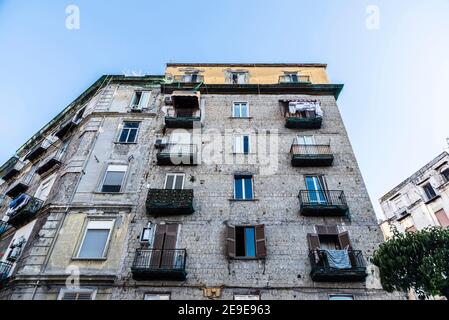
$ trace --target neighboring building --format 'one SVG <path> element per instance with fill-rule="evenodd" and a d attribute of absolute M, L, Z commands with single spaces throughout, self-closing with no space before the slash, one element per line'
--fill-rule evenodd
<path fill-rule="evenodd" d="M 434 226 L 449 227 L 449 153 L 443 152 L 426 165 L 383 196 L 380 201 L 384 216 L 380 224 L 386 240 L 392 236 L 392 228 L 396 228 L 400 232 L 414 232 L 425 228 Z"/>
<path fill-rule="evenodd" d="M 382 292 L 375 269 L 369 261 L 382 236 L 336 103 L 343 85 L 329 84 L 324 64 L 167 64 L 166 76 L 123 77 L 104 76 L 18 151 L 16 157 L 1 168 L 0 173 L 5 181 L 0 187 L 0 193 L 5 194 L 4 208 L 6 230 L 0 237 L 0 251 L 5 268 L 0 296 L 6 299 L 137 299 L 156 300 L 179 299 L 384 299 L 400 297 Z M 11 261 L 9 251 L 22 248 Z M 51 141 L 44 148 L 42 138 Z"/>

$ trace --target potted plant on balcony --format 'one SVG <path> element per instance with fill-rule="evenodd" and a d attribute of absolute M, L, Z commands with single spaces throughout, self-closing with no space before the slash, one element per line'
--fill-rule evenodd
<path fill-rule="evenodd" d="M 408 293 L 411 289 L 415 291 L 420 299 L 424 299 L 431 296 L 445 296 L 449 301 L 449 229 L 444 229 L 439 227 L 435 227 L 416 232 L 399 233 L 397 230 L 393 230 L 394 236 L 384 243 L 380 245 L 379 249 L 374 253 L 373 262 L 379 268 L 381 281 L 383 286 L 386 291 L 391 292 L 396 290 Z"/>

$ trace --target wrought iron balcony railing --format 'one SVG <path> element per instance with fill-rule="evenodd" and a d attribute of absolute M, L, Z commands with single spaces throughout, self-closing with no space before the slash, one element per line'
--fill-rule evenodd
<path fill-rule="evenodd" d="M 191 214 L 194 212 L 193 203 L 193 199 L 194 195 L 193 190 L 179 189 L 150 189 L 147 198 L 146 203 L 147 213 L 151 215 L 176 215 Z"/>
<path fill-rule="evenodd" d="M 34 176 L 34 172 L 29 172 L 22 177 L 13 182 L 9 187 L 5 193 L 8 197 L 13 198 L 14 198 L 23 193 L 26 192 L 30 185 Z"/>
<path fill-rule="evenodd" d="M 199 123 L 201 120 L 199 113 L 199 109 L 181 109 L 173 108 L 168 110 L 168 116 L 165 117 L 165 121 L 166 127 L 171 128 L 193 128 L 195 123 Z"/>
<path fill-rule="evenodd" d="M 0 262 L 0 281 L 6 280 L 10 275 L 13 264 L 9 262 Z"/>
<path fill-rule="evenodd" d="M 320 129 L 322 125 L 322 117 L 317 115 L 315 111 L 309 111 L 302 113 L 298 113 L 292 114 L 287 110 L 284 115 L 286 120 L 285 127 L 292 129 Z"/>
<path fill-rule="evenodd" d="M 64 150 L 58 150 L 54 152 L 49 156 L 43 160 L 38 168 L 37 167 L 36 173 L 40 175 L 41 175 L 49 171 L 56 166 L 61 164 L 62 162 L 63 157 L 65 153 Z"/>
<path fill-rule="evenodd" d="M 310 83 L 310 76 L 306 75 L 297 75 L 291 74 L 293 75 L 283 75 L 279 77 L 279 83 L 281 84 L 292 83 Z"/>
<path fill-rule="evenodd" d="M 185 269 L 187 253 L 185 249 L 137 249 L 131 270 L 135 280 L 175 280 L 182 281 L 186 279 L 186 273 Z"/>
<path fill-rule="evenodd" d="M 344 216 L 348 214 L 349 209 L 344 192 L 342 191 L 320 190 L 302 190 L 299 195 L 300 205 L 300 213 L 305 216 Z"/>
<path fill-rule="evenodd" d="M 334 158 L 330 145 L 306 145 L 294 143 L 291 148 L 292 158 L 292 166 L 299 167 L 317 167 L 330 166 L 333 164 Z"/>
<path fill-rule="evenodd" d="M 25 160 L 34 161 L 47 151 L 47 149 L 56 141 L 49 139 L 44 139 L 31 148 L 24 158 Z"/>
<path fill-rule="evenodd" d="M 187 144 L 169 143 L 161 146 L 161 150 L 157 154 L 157 163 L 160 165 L 197 165 L 197 145 L 193 144 Z"/>
<path fill-rule="evenodd" d="M 204 82 L 204 77 L 203 75 L 195 74 L 186 74 L 184 75 L 176 75 L 173 77 L 173 81 L 175 82 L 188 83 L 199 83 Z"/>
<path fill-rule="evenodd" d="M 0 167 L 0 178 L 4 180 L 4 181 L 8 181 L 22 170 L 22 169 L 24 165 L 22 161 L 20 161 L 18 157 L 14 156 L 15 157 L 10 158 L 5 164 Z"/>
<path fill-rule="evenodd" d="M 28 200 L 24 200 L 23 205 L 18 205 L 16 210 L 11 212 L 9 215 L 8 225 L 9 224 L 16 228 L 20 226 L 33 219 L 41 208 L 42 208 L 44 201 L 40 199 L 32 197 L 28 195 L 22 194 L 28 197 Z M 16 201 L 16 199 L 12 201 Z"/>
<path fill-rule="evenodd" d="M 364 281 L 367 275 L 366 270 L 366 265 L 361 251 L 357 250 L 350 250 L 347 252 L 350 263 L 350 268 L 336 268 L 329 263 L 328 254 L 328 250 L 310 250 L 309 255 L 312 269 L 311 272 L 312 281 L 323 282 L 351 282 Z"/>

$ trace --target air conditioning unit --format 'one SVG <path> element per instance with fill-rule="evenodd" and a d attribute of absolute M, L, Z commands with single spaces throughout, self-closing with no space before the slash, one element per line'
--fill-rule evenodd
<path fill-rule="evenodd" d="M 131 107 L 130 111 L 133 112 L 138 113 L 142 112 L 142 107 L 141 109 L 140 105 L 131 105 Z"/>
<path fill-rule="evenodd" d="M 170 96 L 166 96 L 164 99 L 165 106 L 166 105 L 172 105 L 173 103 L 172 97 Z"/>
<path fill-rule="evenodd" d="M 147 227 L 143 228 L 140 238 L 140 242 L 150 244 L 153 236 L 153 227 L 151 223 L 148 223 Z"/>
<path fill-rule="evenodd" d="M 155 144 L 155 148 L 158 149 L 163 149 L 167 144 L 167 140 L 163 138 L 157 138 Z"/>

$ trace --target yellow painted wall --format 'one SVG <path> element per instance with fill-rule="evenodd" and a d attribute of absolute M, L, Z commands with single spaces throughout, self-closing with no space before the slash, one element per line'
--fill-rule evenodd
<path fill-rule="evenodd" d="M 123 255 L 123 243 L 124 245 L 129 222 L 129 214 L 123 214 L 117 215 L 115 225 L 110 240 L 106 260 L 99 261 L 89 260 L 90 261 L 72 259 L 76 254 L 77 249 L 84 234 L 87 215 L 85 214 L 72 213 L 67 216 L 58 238 L 54 249 L 49 261 L 48 272 L 59 272 L 63 271 L 69 266 L 74 266 L 79 267 L 81 271 L 84 269 L 115 272 L 118 269 L 120 261 Z M 120 215 L 121 219 L 117 219 Z"/>
<path fill-rule="evenodd" d="M 200 75 L 204 75 L 204 82 L 207 84 L 221 84 L 225 83 L 225 70 L 232 70 L 236 71 L 241 70 L 249 71 L 249 84 L 277 84 L 281 75 L 284 75 L 284 72 L 297 72 L 301 75 L 308 75 L 313 84 L 328 84 L 329 82 L 325 67 L 317 66 L 310 67 L 282 66 L 262 66 L 250 67 L 246 65 L 242 66 L 235 65 L 229 66 L 196 66 L 193 64 L 188 66 L 167 66 L 166 71 L 166 75 L 170 75 L 174 76 L 179 75 L 183 75 L 185 71 L 194 69 L 200 71 Z"/>

